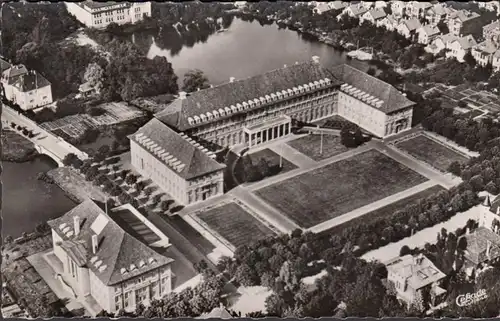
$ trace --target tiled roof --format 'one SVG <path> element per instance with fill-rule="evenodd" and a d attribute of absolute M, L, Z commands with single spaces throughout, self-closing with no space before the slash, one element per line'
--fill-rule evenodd
<path fill-rule="evenodd" d="M 494 54 L 497 49 L 495 45 L 495 44 L 488 40 L 486 40 L 474 46 L 474 49 L 480 51 L 490 54 Z"/>
<path fill-rule="evenodd" d="M 427 26 L 423 26 L 422 29 L 428 36 L 432 36 L 440 33 L 439 29 L 436 27 L 429 25 L 425 25 Z"/>
<path fill-rule="evenodd" d="M 125 3 L 130 4 L 126 2 L 106 1 L 86 1 L 81 3 L 81 5 L 83 5 L 87 6 L 92 9 L 98 9 L 111 6 L 122 3 Z"/>
<path fill-rule="evenodd" d="M 500 236 L 496 234 L 489 229 L 485 227 L 479 227 L 473 232 L 469 234 L 463 236 L 466 240 L 467 247 L 464 255 L 466 259 L 467 259 L 476 264 L 478 264 L 488 260 L 487 252 L 488 242 L 490 242 L 490 258 L 493 259 L 500 257 Z"/>
<path fill-rule="evenodd" d="M 405 255 L 405 256 L 396 258 L 390 261 L 385 263 L 387 269 L 407 280 L 412 289 L 417 290 L 444 278 L 446 275 L 442 272 L 426 257 L 422 255 L 420 256 Z"/>
<path fill-rule="evenodd" d="M 19 76 L 13 85 L 13 86 L 17 87 L 20 91 L 25 92 L 31 91 L 40 88 L 46 87 L 51 85 L 49 81 L 44 77 L 35 71 L 31 71 L 26 74 Z"/>
<path fill-rule="evenodd" d="M 472 35 L 467 35 L 456 40 L 454 41 L 458 41 L 461 47 L 465 50 L 472 48 L 472 47 L 477 45 L 477 43 Z"/>
<path fill-rule="evenodd" d="M 188 122 L 188 118 L 200 115 L 251 100 L 258 99 L 274 93 L 327 78 L 331 78 L 330 73 L 318 63 L 311 61 L 303 63 L 294 64 L 245 79 L 231 82 L 191 93 L 184 99 L 177 99 L 156 115 L 158 119 L 178 130 L 183 131 L 191 127 Z"/>
<path fill-rule="evenodd" d="M 476 12 L 471 12 L 464 10 L 459 10 L 454 12 L 450 15 L 450 19 L 458 19 L 462 22 L 480 17 L 479 14 L 475 13 Z"/>
<path fill-rule="evenodd" d="M 3 72 L 3 77 L 8 80 L 8 84 L 11 85 L 15 83 L 18 79 L 19 77 L 28 73 L 28 72 L 27 68 L 23 65 L 15 65 Z"/>
<path fill-rule="evenodd" d="M 386 16 L 386 14 L 384 10 L 379 8 L 377 8 L 369 11 L 369 12 L 374 19 L 375 20 L 381 19 L 382 18 Z"/>
<path fill-rule="evenodd" d="M 157 119 L 154 118 L 142 127 L 134 134 L 130 136 L 130 139 L 141 145 L 140 141 L 145 137 L 156 144 L 160 148 L 158 154 L 163 149 L 180 162 L 171 168 L 185 179 L 189 179 L 197 177 L 223 169 L 225 165 L 219 163 L 210 157 L 198 147 Z M 183 164 L 179 172 L 176 167 Z M 158 160 L 162 158 L 157 156 Z"/>
<path fill-rule="evenodd" d="M 114 285 L 152 270 L 166 265 L 174 261 L 160 254 L 127 233 L 117 224 L 92 200 L 86 200 L 62 216 L 48 222 L 49 226 L 62 238 L 61 246 L 76 263 L 83 263 L 106 285 Z M 98 249 L 95 255 L 92 251 L 92 235 L 98 235 Z M 74 217 L 80 218 L 80 232 L 76 236 L 74 229 Z M 143 267 L 138 266 L 141 261 L 146 262 Z M 129 269 L 133 263 L 137 268 Z"/>
<path fill-rule="evenodd" d="M 403 21 L 403 22 L 407 27 L 410 30 L 408 31 L 412 31 L 416 30 L 421 27 L 421 25 L 418 19 L 414 18 L 412 19 L 408 19 Z"/>
<path fill-rule="evenodd" d="M 332 74 L 338 79 L 342 80 L 343 82 L 353 86 L 383 101 L 383 104 L 378 108 L 385 113 L 390 113 L 414 105 L 414 102 L 408 99 L 393 86 L 375 77 L 369 75 L 349 65 L 343 64 L 332 69 Z"/>
<path fill-rule="evenodd" d="M 483 32 L 487 32 L 486 33 L 496 30 L 494 29 L 498 29 L 499 32 L 500 30 L 500 20 L 497 20 L 493 22 L 484 26 L 483 27 Z"/>
<path fill-rule="evenodd" d="M 11 67 L 11 64 L 5 60 L 1 58 L 0 59 L 0 73 L 4 73 L 3 72 Z"/>

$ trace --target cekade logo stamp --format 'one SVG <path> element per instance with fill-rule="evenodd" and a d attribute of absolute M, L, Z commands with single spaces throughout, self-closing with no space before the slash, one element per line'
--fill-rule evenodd
<path fill-rule="evenodd" d="M 469 306 L 485 299 L 488 297 L 486 290 L 482 289 L 474 293 L 468 293 L 457 296 L 456 300 L 456 304 L 461 307 L 464 307 Z"/>

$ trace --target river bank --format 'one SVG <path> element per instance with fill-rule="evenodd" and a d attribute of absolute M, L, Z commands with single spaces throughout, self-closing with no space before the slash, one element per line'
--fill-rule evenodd
<path fill-rule="evenodd" d="M 1 158 L 2 161 L 14 162 L 17 163 L 28 162 L 34 159 L 38 154 L 38 153 L 33 143 L 24 137 L 20 134 L 14 131 L 7 129 L 2 129 L 1 134 L 2 151 Z"/>

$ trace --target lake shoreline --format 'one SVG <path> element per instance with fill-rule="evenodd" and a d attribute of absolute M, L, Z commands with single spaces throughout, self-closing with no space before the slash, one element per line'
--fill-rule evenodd
<path fill-rule="evenodd" d="M 2 148 L 1 161 L 4 162 L 20 163 L 29 162 L 36 158 L 39 154 L 36 149 L 34 144 L 26 138 L 20 134 L 12 130 L 8 129 L 2 129 L 2 138 L 1 136 Z"/>

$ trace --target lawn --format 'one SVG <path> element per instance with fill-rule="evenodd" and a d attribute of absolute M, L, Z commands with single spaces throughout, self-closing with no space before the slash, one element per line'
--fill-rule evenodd
<path fill-rule="evenodd" d="M 358 225 L 363 224 L 367 225 L 376 220 L 382 218 L 391 216 L 396 211 L 404 209 L 405 207 L 418 202 L 419 200 L 423 200 L 430 196 L 434 195 L 441 191 L 445 190 L 441 185 L 437 185 L 417 193 L 405 198 L 399 200 L 393 203 L 380 208 L 370 212 L 362 216 L 333 227 L 320 233 L 323 235 L 327 235 L 329 236 L 342 233 L 342 231 L 354 226 Z"/>
<path fill-rule="evenodd" d="M 245 174 L 246 170 L 242 161 L 243 157 L 250 157 L 252 164 L 256 166 L 258 171 L 258 165 L 261 159 L 265 159 L 270 167 L 273 174 L 284 173 L 297 168 L 298 167 L 283 157 L 282 158 L 282 165 L 281 169 L 279 168 L 280 160 L 280 155 L 269 149 L 264 149 L 254 153 L 248 154 L 244 156 L 238 160 L 236 165 L 234 169 L 234 173 L 236 178 L 239 183 L 245 182 Z"/>
<path fill-rule="evenodd" d="M 2 149 L 1 160 L 6 161 L 23 162 L 28 161 L 36 155 L 37 153 L 33 143 L 27 138 L 23 136 L 18 132 L 8 129 L 1 129 L 1 141 Z"/>
<path fill-rule="evenodd" d="M 438 169 L 446 172 L 450 164 L 455 161 L 462 162 L 466 162 L 468 158 L 446 146 L 431 139 L 424 135 L 420 135 L 401 142 L 397 144 L 398 148 L 408 153 L 414 157 L 428 163 Z"/>
<path fill-rule="evenodd" d="M 347 159 L 336 162 L 310 172 L 302 174 L 276 184 L 265 187 L 257 191 L 256 194 L 289 217 L 299 225 L 303 227 L 308 228 L 394 194 L 410 188 L 426 181 L 424 177 L 387 156 L 375 150 L 370 150 Z"/>
<path fill-rule="evenodd" d="M 274 235 L 274 232 L 268 228 L 241 207 L 235 203 L 230 203 L 203 212 L 197 213 L 197 217 L 207 224 L 212 229 L 232 244 L 233 246 L 238 247 L 266 237 L 270 235 Z"/>
<path fill-rule="evenodd" d="M 106 198 L 106 194 L 98 187 L 97 187 L 90 182 L 85 180 L 77 171 L 70 167 L 61 167 L 50 170 L 47 175 L 52 178 L 57 185 L 69 196 L 73 199 L 77 200 L 81 202 L 88 198 L 91 198 L 103 202 Z"/>
<path fill-rule="evenodd" d="M 345 152 L 350 149 L 341 144 L 340 137 L 335 136 L 331 135 L 323 135 L 323 147 L 322 154 L 320 154 L 321 135 L 308 135 L 286 143 L 289 144 L 288 145 L 311 158 L 316 161 L 323 160 Z"/>

